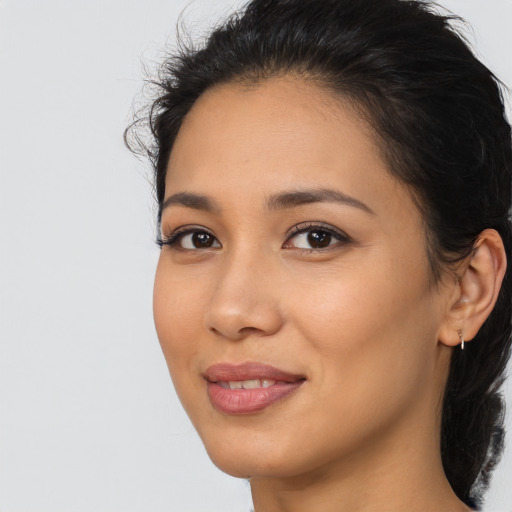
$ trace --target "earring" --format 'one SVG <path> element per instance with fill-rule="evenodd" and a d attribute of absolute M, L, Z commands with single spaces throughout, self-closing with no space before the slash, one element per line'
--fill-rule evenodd
<path fill-rule="evenodd" d="M 464 338 L 463 334 L 462 329 L 458 329 L 458 334 L 460 342 L 461 348 L 461 350 L 464 350 Z"/>

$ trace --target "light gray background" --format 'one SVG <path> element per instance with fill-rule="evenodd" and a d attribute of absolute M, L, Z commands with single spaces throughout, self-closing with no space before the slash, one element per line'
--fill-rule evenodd
<path fill-rule="evenodd" d="M 178 13 L 190 2 L 183 0 L 0 0 L 0 497 L 0 512 L 243 512 L 250 508 L 248 484 L 226 476 L 213 467 L 175 397 L 152 325 L 151 300 L 153 274 L 158 252 L 154 243 L 154 207 L 144 165 L 136 161 L 123 147 L 121 135 L 142 82 L 141 60 L 149 65 L 160 58 L 164 44 L 172 41 Z M 512 0 L 447 0 L 440 2 L 467 18 L 475 29 L 470 35 L 483 59 L 507 84 L 512 85 Z M 488 510 L 512 512 L 512 434 L 509 448 L 497 472 L 488 500 Z M 186 17 L 196 33 L 240 1 L 196 0 L 188 7 Z M 508 385 L 507 398 L 512 409 L 512 387 Z M 512 432 L 512 416 L 507 421 Z"/>

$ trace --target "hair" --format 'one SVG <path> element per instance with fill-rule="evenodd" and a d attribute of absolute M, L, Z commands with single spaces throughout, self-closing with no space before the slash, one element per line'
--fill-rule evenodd
<path fill-rule="evenodd" d="M 511 131 L 505 113 L 499 80 L 473 54 L 462 36 L 451 25 L 460 18 L 435 12 L 433 4 L 417 0 L 253 0 L 213 30 L 200 48 L 182 47 L 164 62 L 157 85 L 159 95 L 144 118 L 149 125 L 152 140 L 142 146 L 152 163 L 160 218 L 168 160 L 182 122 L 200 95 L 215 85 L 237 82 L 256 82 L 289 74 L 312 80 L 353 104 L 368 120 L 391 173 L 410 188 L 425 221 L 427 251 L 435 283 L 445 270 L 471 254 L 480 233 L 488 227 L 497 230 L 503 240 L 509 264 L 495 308 L 474 339 L 464 351 L 454 350 L 444 397 L 441 427 L 441 451 L 445 474 L 458 497 L 470 507 L 478 508 L 504 445 L 504 403 L 500 393 L 511 345 L 512 291 L 512 231 L 510 215 L 512 183 Z M 141 115 L 124 133 L 133 150 L 140 141 L 136 127 L 145 121 Z"/>

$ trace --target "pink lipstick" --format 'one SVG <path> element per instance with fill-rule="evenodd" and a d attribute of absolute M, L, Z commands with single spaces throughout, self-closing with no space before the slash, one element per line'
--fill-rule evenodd
<path fill-rule="evenodd" d="M 204 376 L 207 381 L 207 386 L 209 398 L 214 408 L 225 414 L 248 414 L 260 411 L 295 392 L 305 381 L 305 376 L 288 373 L 268 365 L 252 362 L 240 364 L 217 364 L 210 367 L 204 372 Z"/>

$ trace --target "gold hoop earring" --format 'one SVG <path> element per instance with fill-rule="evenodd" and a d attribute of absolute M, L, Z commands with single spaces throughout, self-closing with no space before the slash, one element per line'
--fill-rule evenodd
<path fill-rule="evenodd" d="M 464 343 L 465 343 L 463 334 L 462 329 L 458 329 L 458 334 L 460 342 L 461 350 L 464 350 Z"/>

